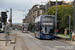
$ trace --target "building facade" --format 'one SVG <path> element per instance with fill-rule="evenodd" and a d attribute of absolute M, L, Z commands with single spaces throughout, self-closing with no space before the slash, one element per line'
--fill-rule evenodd
<path fill-rule="evenodd" d="M 45 6 L 46 9 L 50 8 L 52 6 L 56 5 L 56 1 L 50 1 L 52 0 L 48 1 L 48 2 Z M 57 1 L 57 5 L 59 5 L 68 4 L 63 0 L 61 1 Z"/>
<path fill-rule="evenodd" d="M 35 22 L 35 18 L 39 16 L 40 15 L 41 15 L 46 12 L 47 9 L 54 5 L 56 5 L 56 1 L 47 1 L 49 2 L 45 5 L 42 5 L 36 4 L 31 8 L 27 14 L 27 16 L 25 16 L 25 20 L 24 18 L 23 23 L 34 23 Z M 64 0 L 60 1 L 57 1 L 57 4 L 60 5 L 66 4 L 68 3 L 64 2 Z"/>
<path fill-rule="evenodd" d="M 27 15 L 26 17 L 25 15 L 25 20 L 23 20 L 23 23 L 34 23 L 35 22 L 35 18 L 38 17 L 38 16 L 43 14 L 45 9 L 44 8 L 43 9 L 44 5 L 41 5 L 37 4 L 33 6 L 29 11 Z"/>

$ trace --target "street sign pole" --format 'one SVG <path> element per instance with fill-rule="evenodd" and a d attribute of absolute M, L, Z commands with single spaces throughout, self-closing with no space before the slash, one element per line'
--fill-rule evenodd
<path fill-rule="evenodd" d="M 73 22 L 73 30 L 75 33 L 75 0 L 74 1 L 74 11 Z"/>
<path fill-rule="evenodd" d="M 57 23 L 57 0 L 56 1 L 56 13 L 55 22 L 56 20 L 55 25 L 55 35 L 56 35 Z"/>
<path fill-rule="evenodd" d="M 71 29 L 71 15 L 69 15 L 69 34 L 71 38 L 70 32 L 71 33 L 70 31 Z M 69 40 L 70 40 L 70 39 L 69 38 Z"/>
<path fill-rule="evenodd" d="M 7 45 L 7 21 L 5 27 L 5 28 L 6 40 L 6 47 Z"/>

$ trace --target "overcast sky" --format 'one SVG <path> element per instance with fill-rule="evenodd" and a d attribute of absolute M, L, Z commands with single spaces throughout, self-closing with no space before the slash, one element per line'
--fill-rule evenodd
<path fill-rule="evenodd" d="M 6 11 L 6 9 L 10 11 L 10 8 L 12 8 L 12 21 L 13 23 L 22 23 L 22 19 L 25 18 L 25 15 L 26 15 L 29 9 L 31 9 L 33 5 L 35 5 L 35 4 L 45 4 L 45 3 L 41 3 L 43 1 L 43 2 L 47 2 L 47 0 L 0 0 L 0 13 L 1 11 Z M 8 12 L 8 20 L 10 15 L 10 12 Z M 70 0 L 65 0 L 66 2 L 69 2 Z M 23 11 L 20 11 L 20 10 L 27 10 L 23 12 Z M 56 1 L 56 0 L 51 0 L 51 1 Z M 61 0 L 58 0 L 58 1 L 61 1 Z M 71 1 L 72 1 L 72 0 Z M 28 5 L 28 6 L 27 5 Z"/>

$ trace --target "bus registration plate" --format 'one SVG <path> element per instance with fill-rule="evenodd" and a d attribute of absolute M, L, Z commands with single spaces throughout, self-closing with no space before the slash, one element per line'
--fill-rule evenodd
<path fill-rule="evenodd" d="M 50 39 L 48 38 L 51 36 L 47 35 L 45 37 L 46 39 Z"/>

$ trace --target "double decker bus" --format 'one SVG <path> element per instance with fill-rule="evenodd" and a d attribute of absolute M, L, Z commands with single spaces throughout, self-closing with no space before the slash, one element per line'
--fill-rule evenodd
<path fill-rule="evenodd" d="M 24 23 L 22 26 L 22 32 L 29 32 L 29 23 Z"/>
<path fill-rule="evenodd" d="M 55 37 L 55 16 L 53 15 L 41 15 L 37 17 L 36 16 L 35 23 L 35 37 L 41 39 L 54 39 Z"/>

